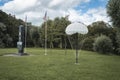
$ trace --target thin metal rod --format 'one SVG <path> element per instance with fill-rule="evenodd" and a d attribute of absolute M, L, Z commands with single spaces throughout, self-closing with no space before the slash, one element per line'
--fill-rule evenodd
<path fill-rule="evenodd" d="M 78 33 L 76 33 L 76 63 L 78 63 Z"/>
<path fill-rule="evenodd" d="M 67 36 L 71 47 L 73 51 L 73 49 L 72 43 L 69 36 Z"/>
<path fill-rule="evenodd" d="M 66 50 L 67 45 L 66 40 L 66 35 L 64 36 L 65 46 L 65 56 L 67 53 L 67 48 Z"/>

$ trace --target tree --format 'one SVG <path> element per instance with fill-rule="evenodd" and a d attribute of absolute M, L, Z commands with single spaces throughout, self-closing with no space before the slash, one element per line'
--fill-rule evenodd
<path fill-rule="evenodd" d="M 69 22 L 66 18 L 62 17 L 59 19 L 60 18 L 55 18 L 54 23 L 54 27 L 56 27 L 56 31 L 58 32 L 56 37 L 58 38 L 54 41 L 58 41 L 58 45 L 60 45 L 57 47 L 61 48 L 64 48 L 66 45 L 65 40 L 66 42 L 66 35 L 65 30 L 68 24 L 69 26 L 70 22 L 70 20 Z"/>
<path fill-rule="evenodd" d="M 8 47 L 13 47 L 13 41 L 12 36 L 11 38 L 9 34 L 6 34 L 4 38 L 3 39 L 5 40 L 3 40 L 7 48 Z"/>
<path fill-rule="evenodd" d="M 115 40 L 116 44 L 115 48 L 115 52 L 118 54 L 120 54 L 120 45 L 119 47 L 120 41 L 120 0 L 109 0 L 107 6 L 107 12 L 110 17 L 111 17 L 111 21 L 112 21 L 114 27 L 116 27 L 116 35 L 115 38 L 116 36 Z"/>
<path fill-rule="evenodd" d="M 96 22 L 95 22 L 88 26 L 89 31 L 88 36 L 96 36 L 96 37 L 101 35 L 101 34 L 109 36 L 110 32 L 111 34 L 112 28 L 109 24 L 102 21 L 98 21 Z"/>
<path fill-rule="evenodd" d="M 66 36 L 65 32 L 65 28 L 66 28 L 69 23 L 70 25 L 70 21 L 69 21 L 62 17 L 61 18 L 57 17 L 53 20 L 47 20 L 47 43 L 48 43 L 47 47 L 51 48 L 55 48 L 53 47 L 58 48 L 64 48 L 65 47 L 65 43 L 66 39 L 65 36 Z M 45 29 L 45 23 L 43 23 L 40 29 L 41 38 L 42 40 L 40 41 L 44 42 L 45 36 L 45 31 L 44 33 Z M 44 46 L 44 43 L 43 44 Z"/>
<path fill-rule="evenodd" d="M 47 47 L 51 48 L 55 47 L 53 45 L 53 36 L 54 30 L 53 25 L 53 21 L 49 19 L 48 21 L 47 19 Z M 42 47 L 46 46 L 45 45 L 45 29 L 46 23 L 44 22 L 41 26 L 39 33 L 40 35 L 40 42 Z"/>
<path fill-rule="evenodd" d="M 85 38 L 82 42 L 82 46 L 83 44 L 82 49 L 86 50 L 93 51 L 93 46 L 94 40 L 95 38 L 90 36 L 90 37 Z"/>
<path fill-rule="evenodd" d="M 98 37 L 102 35 L 104 35 L 110 38 L 112 41 L 114 48 L 116 46 L 115 39 L 116 32 L 115 28 L 114 28 L 110 25 L 109 24 L 102 21 L 96 21 L 98 22 L 93 22 L 92 24 L 88 26 L 89 31 L 86 38 L 85 39 L 84 46 L 83 44 L 83 49 L 87 50 L 91 50 L 93 49 L 89 46 L 92 46 L 93 42 L 94 44 L 93 40 Z M 91 40 L 91 38 L 92 38 L 92 39 Z"/>
<path fill-rule="evenodd" d="M 33 26 L 30 31 L 31 38 L 33 42 L 34 46 L 34 47 L 38 47 L 39 45 L 39 36 L 40 36 L 38 31 L 39 29 L 37 27 Z"/>
<path fill-rule="evenodd" d="M 4 24 L 0 22 L 0 47 L 5 47 L 5 43 L 3 41 L 5 40 L 3 38 L 5 37 L 6 29 L 6 28 L 5 24 Z"/>
<path fill-rule="evenodd" d="M 16 44 L 18 40 L 18 26 L 22 24 L 23 26 L 24 24 L 24 22 L 22 20 L 18 19 L 15 18 L 15 15 L 7 14 L 1 10 L 0 11 L 0 22 L 3 23 L 6 27 L 6 33 L 4 34 L 7 34 L 12 38 L 13 42 L 12 42 L 14 47 L 15 47 L 18 45 Z M 12 47 L 10 44 L 9 47 Z"/>
<path fill-rule="evenodd" d="M 119 26 L 120 22 L 120 0 L 109 0 L 107 6 L 107 12 L 108 14 L 111 18 L 112 24 L 113 22 L 114 27 L 116 27 L 120 28 L 120 24 Z"/>

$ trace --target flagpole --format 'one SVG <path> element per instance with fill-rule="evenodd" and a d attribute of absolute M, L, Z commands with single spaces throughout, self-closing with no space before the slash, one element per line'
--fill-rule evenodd
<path fill-rule="evenodd" d="M 65 34 L 64 38 L 65 42 L 65 56 L 67 53 L 67 48 L 66 50 L 67 45 L 66 40 L 67 39 Z M 65 18 L 68 22 L 69 15 L 66 15 Z M 67 25 L 66 26 L 67 28 Z"/>
<path fill-rule="evenodd" d="M 47 55 L 47 21 L 46 19 L 45 26 L 45 55 Z"/>
<path fill-rule="evenodd" d="M 45 55 L 47 55 L 47 12 L 46 10 L 44 18 L 45 28 Z"/>
<path fill-rule="evenodd" d="M 27 35 L 27 15 L 25 18 L 25 54 L 26 52 L 26 41 L 27 37 L 26 39 Z"/>

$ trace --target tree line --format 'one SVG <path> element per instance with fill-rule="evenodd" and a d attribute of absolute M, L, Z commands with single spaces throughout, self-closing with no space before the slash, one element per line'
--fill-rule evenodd
<path fill-rule="evenodd" d="M 109 53 L 120 54 L 120 32 L 119 25 L 120 21 L 119 17 L 116 15 L 114 14 L 117 14 L 116 12 L 118 11 L 118 13 L 119 16 L 119 11 L 117 8 L 119 8 L 119 5 L 120 1 L 114 0 L 109 0 L 107 6 L 107 12 L 110 17 L 111 17 L 113 24 L 114 25 L 109 25 L 109 24 L 102 21 L 93 22 L 92 24 L 87 26 L 89 31 L 88 34 L 84 35 L 79 34 L 79 49 L 81 49 L 93 51 L 97 51 L 103 53 Z M 65 32 L 66 27 L 71 23 L 69 20 L 64 17 L 57 17 L 53 20 L 47 20 L 47 47 L 50 48 L 59 48 L 63 49 L 67 48 L 71 49 L 72 48 L 74 49 L 76 45 L 75 44 L 75 37 L 74 35 L 70 36 L 66 35 Z M 18 38 L 18 26 L 21 24 L 25 25 L 25 22 L 19 19 L 16 19 L 15 16 L 11 16 L 9 13 L 9 15 L 2 11 L 0 11 L 0 47 L 17 47 L 16 42 L 17 44 Z M 44 48 L 45 46 L 45 23 L 43 22 L 40 27 L 37 27 L 31 24 L 27 26 L 27 47 L 39 47 Z M 117 9 L 113 9 L 115 8 Z M 115 5 L 116 4 L 118 5 Z"/>
<path fill-rule="evenodd" d="M 71 49 L 72 48 L 74 49 L 76 45 L 75 42 L 75 37 L 74 35 L 70 36 L 66 35 L 65 30 L 67 26 L 71 23 L 69 20 L 64 17 L 58 18 L 60 17 L 57 17 L 53 20 L 47 20 L 47 47 L 50 48 L 59 48 L 63 49 L 67 48 Z M 9 15 L 4 12 L 1 11 L 0 18 L 1 16 L 0 27 L 1 33 L 0 37 L 1 39 L 0 46 L 3 47 L 17 47 L 16 42 L 17 44 L 18 38 L 18 26 L 22 24 L 23 24 L 24 26 L 25 22 L 19 19 L 16 19 L 15 16 L 13 16 Z M 87 26 L 89 31 L 90 32 L 86 35 L 83 35 L 79 34 L 79 43 L 80 49 L 83 48 L 81 49 L 89 50 L 93 51 L 93 45 L 95 38 L 96 38 L 101 35 L 105 35 L 109 37 L 114 41 L 115 32 L 114 28 L 107 23 L 106 23 L 102 21 L 97 21 L 99 22 L 95 22 L 90 25 Z M 40 27 L 37 27 L 32 25 L 28 25 L 27 28 L 27 42 L 26 40 L 27 47 L 45 47 L 45 23 L 44 21 Z"/>

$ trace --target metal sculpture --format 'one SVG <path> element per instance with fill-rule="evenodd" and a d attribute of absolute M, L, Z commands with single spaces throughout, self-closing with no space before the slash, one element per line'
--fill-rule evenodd
<path fill-rule="evenodd" d="M 83 34 L 83 35 L 88 33 L 88 29 L 87 26 L 82 23 L 74 22 L 76 23 L 73 23 L 67 26 L 66 30 L 65 31 L 67 35 L 71 35 L 76 34 L 76 63 L 78 63 L 78 34 Z"/>

